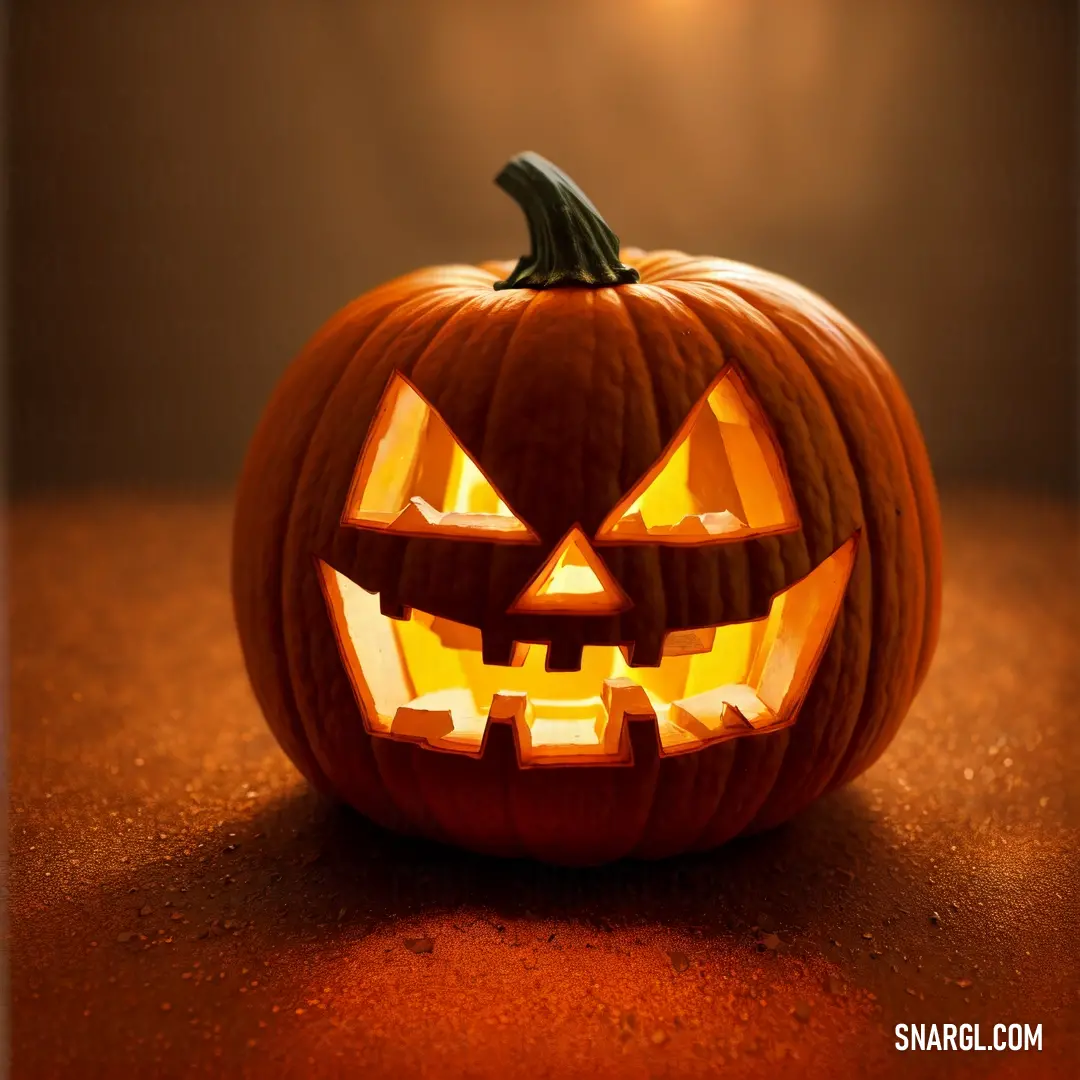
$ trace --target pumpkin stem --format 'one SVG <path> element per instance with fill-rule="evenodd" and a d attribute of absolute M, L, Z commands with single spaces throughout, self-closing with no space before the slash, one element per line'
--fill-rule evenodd
<path fill-rule="evenodd" d="M 494 283 L 494 289 L 519 288 L 542 289 L 573 286 L 598 288 L 638 282 L 638 271 L 619 262 L 619 240 L 586 196 L 566 174 L 538 154 L 526 152 L 513 158 L 496 177 L 496 183 L 516 201 L 526 215 L 531 245 L 530 255 L 521 257 L 508 279 Z"/>

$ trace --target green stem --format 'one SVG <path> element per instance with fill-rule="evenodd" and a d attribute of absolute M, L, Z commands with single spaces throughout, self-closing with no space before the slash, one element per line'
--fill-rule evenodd
<path fill-rule="evenodd" d="M 496 183 L 515 200 L 525 213 L 529 230 L 531 249 L 529 256 L 522 256 L 508 278 L 494 284 L 496 290 L 509 288 L 606 287 L 638 282 L 638 271 L 619 262 L 619 240 L 586 196 L 569 177 L 549 161 L 531 151 L 515 156 L 496 177 Z"/>

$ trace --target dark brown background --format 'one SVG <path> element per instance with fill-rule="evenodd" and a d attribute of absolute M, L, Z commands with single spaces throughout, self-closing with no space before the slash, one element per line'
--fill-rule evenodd
<path fill-rule="evenodd" d="M 490 179 L 512 153 L 531 147 L 558 161 L 586 188 L 626 243 L 732 256 L 795 276 L 834 301 L 876 338 L 901 374 L 923 423 L 940 480 L 1064 491 L 1075 485 L 1075 6 L 1063 0 L 610 0 L 537 3 L 287 0 L 24 0 L 13 8 L 10 155 L 13 482 L 18 490 L 105 484 L 229 484 L 263 403 L 287 360 L 334 309 L 379 281 L 423 264 L 519 255 L 525 242 L 520 214 Z"/>

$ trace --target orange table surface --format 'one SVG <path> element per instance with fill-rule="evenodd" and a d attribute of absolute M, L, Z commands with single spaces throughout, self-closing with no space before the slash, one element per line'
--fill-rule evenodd
<path fill-rule="evenodd" d="M 491 860 L 392 836 L 311 794 L 268 733 L 247 684 L 232 623 L 228 586 L 229 500 L 96 496 L 21 502 L 10 510 L 9 940 L 13 1077 L 446 1077 L 481 1078 L 852 1076 L 1078 1076 L 1076 748 L 1080 742 L 1080 617 L 1076 507 L 1014 496 L 961 495 L 945 498 L 947 568 L 941 641 L 932 671 L 894 745 L 867 774 L 780 829 L 703 856 L 578 871 Z M 894 1024 L 980 1022 L 985 1042 L 994 1022 L 1042 1024 L 1042 1053 L 901 1053 L 893 1048 Z"/>

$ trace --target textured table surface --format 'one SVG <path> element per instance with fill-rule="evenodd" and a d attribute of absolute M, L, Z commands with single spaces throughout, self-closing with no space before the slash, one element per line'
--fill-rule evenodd
<path fill-rule="evenodd" d="M 101 497 L 18 505 L 11 514 L 10 932 L 14 1077 L 521 1077 L 1040 1076 L 1077 1075 L 1076 743 L 1080 735 L 1076 510 L 1017 498 L 947 498 L 947 576 L 941 645 L 931 674 L 895 744 L 865 776 L 782 828 L 706 856 L 577 872 L 486 860 L 390 836 L 310 794 L 265 729 L 243 674 L 227 593 L 229 502 Z M 891 1046 L 896 1022 L 1042 1023 L 1043 1053 L 899 1053 Z"/>

